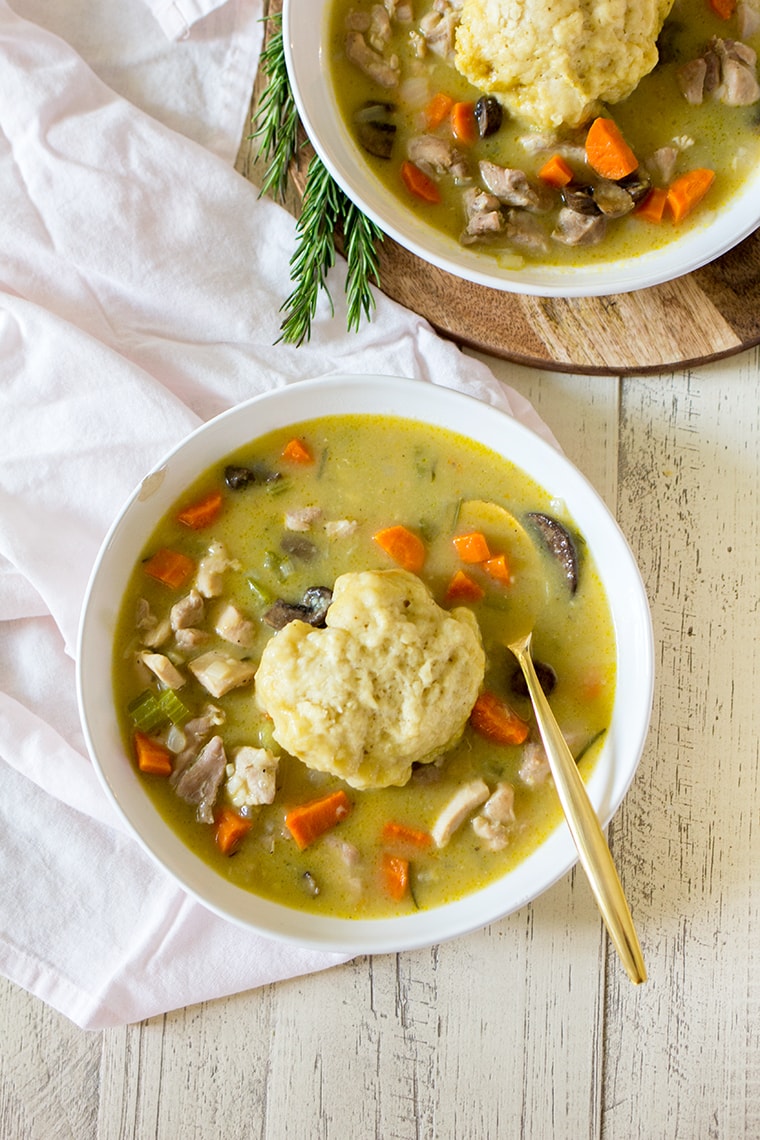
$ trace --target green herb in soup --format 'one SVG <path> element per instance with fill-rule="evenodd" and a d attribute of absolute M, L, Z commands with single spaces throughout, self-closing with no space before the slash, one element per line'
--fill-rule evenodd
<path fill-rule="evenodd" d="M 567 0 L 552 8 L 540 3 L 500 4 L 498 0 L 387 0 L 333 0 L 331 51 L 333 89 L 343 117 L 376 176 L 421 222 L 444 232 L 456 242 L 491 254 L 507 268 L 518 268 L 527 261 L 572 265 L 634 256 L 665 244 L 721 209 L 755 167 L 760 155 L 756 61 L 760 11 L 754 3 L 726 4 L 704 0 L 676 0 L 653 47 L 669 3 L 611 6 Z"/>
<path fill-rule="evenodd" d="M 531 618 L 536 581 L 547 583 L 533 641 L 542 683 L 583 773 L 589 771 L 610 721 L 615 681 L 615 645 L 609 610 L 595 567 L 565 510 L 520 470 L 487 449 L 448 431 L 390 417 L 332 415 L 260 438 L 202 475 L 155 529 L 129 582 L 115 637 L 114 690 L 127 752 L 160 812 L 195 853 L 240 887 L 293 907 L 333 916 L 376 917 L 438 906 L 495 880 L 526 857 L 559 823 L 560 811 L 522 677 L 504 643 L 507 631 Z"/>

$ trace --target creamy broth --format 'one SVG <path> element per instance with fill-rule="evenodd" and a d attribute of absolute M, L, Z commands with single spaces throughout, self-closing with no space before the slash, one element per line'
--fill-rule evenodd
<path fill-rule="evenodd" d="M 707 95 L 700 105 L 691 105 L 678 89 L 677 68 L 701 54 L 712 37 L 739 38 L 735 19 L 719 20 L 705 0 L 677 0 L 660 36 L 660 62 L 627 99 L 599 112 L 615 121 L 640 162 L 638 173 L 650 187 L 665 188 L 679 175 L 703 167 L 715 172 L 714 181 L 703 201 L 676 225 L 666 214 L 661 222 L 648 221 L 634 211 L 622 217 L 608 217 L 604 237 L 595 244 L 565 245 L 550 237 L 543 250 L 515 243 L 503 232 L 464 241 L 513 270 L 522 263 L 577 264 L 628 258 L 665 245 L 693 227 L 700 227 L 736 193 L 760 158 L 759 105 L 728 106 Z M 399 57 L 401 83 L 390 90 L 375 83 L 345 56 L 346 22 L 349 13 L 370 12 L 376 0 L 333 0 L 330 61 L 334 94 L 350 134 L 358 140 L 357 117 L 368 104 L 384 104 L 392 108 L 389 118 L 395 131 L 391 156 L 384 160 L 356 144 L 373 175 L 421 221 L 461 241 L 468 219 L 463 199 L 466 182 L 426 167 L 440 194 L 440 202 L 430 204 L 411 193 L 402 182 L 401 165 L 408 158 L 410 141 L 428 133 L 450 141 L 452 137 L 449 119 L 431 130 L 425 122 L 425 106 L 440 91 L 461 103 L 473 103 L 485 94 L 460 75 L 451 60 L 429 51 L 418 59 L 409 39 L 432 6 L 429 0 L 415 0 L 412 24 L 393 23 L 393 36 L 385 52 Z M 467 163 L 472 185 L 484 188 L 477 166 L 481 160 L 524 171 L 533 182 L 545 188 L 537 174 L 552 153 L 582 144 L 586 131 L 558 131 L 554 141 L 537 147 L 539 132 L 505 113 L 497 132 L 468 144 L 455 143 Z M 592 170 L 567 152 L 575 183 L 583 187 L 598 180 Z M 674 169 L 667 177 L 652 158 L 659 149 L 673 147 L 678 151 Z M 557 190 L 553 206 L 545 213 L 530 215 L 550 235 L 562 203 Z M 746 43 L 756 51 L 760 45 L 758 34 L 746 36 Z"/>
<path fill-rule="evenodd" d="M 145 599 L 158 620 L 188 591 L 192 579 L 174 590 L 146 575 L 146 561 L 161 547 L 181 551 L 197 564 L 213 542 L 223 544 L 234 565 L 224 572 L 223 597 L 208 602 L 201 628 L 213 632 L 216 610 L 230 600 L 251 620 L 256 635 L 244 650 L 222 643 L 216 635 L 193 652 L 179 651 L 171 638 L 155 651 L 169 656 L 188 680 L 177 692 L 193 716 L 210 703 L 224 710 L 225 721 L 219 728 L 228 757 L 241 745 L 265 746 L 280 754 L 268 720 L 257 708 L 251 684 L 213 700 L 186 669 L 191 656 L 217 647 L 256 664 L 274 631 L 261 619 L 275 597 L 297 602 L 311 585 L 328 586 L 345 572 L 390 569 L 394 563 L 372 537 L 385 526 L 403 524 L 423 539 L 427 556 L 420 576 L 445 609 L 448 584 L 461 564 L 453 545 L 464 501 L 489 499 L 520 517 L 537 510 L 560 520 L 575 538 L 580 563 L 577 592 L 571 594 L 559 563 L 545 551 L 541 557 L 551 588 L 534 637 L 534 656 L 554 669 L 558 679 L 550 700 L 587 776 L 610 721 L 615 685 L 615 640 L 607 603 L 596 571 L 563 508 L 521 471 L 485 448 L 452 433 L 390 417 L 338 416 L 317 419 L 257 440 L 203 474 L 150 536 L 125 596 L 114 642 L 114 689 L 127 755 L 133 758 L 133 725 L 127 710 L 146 690 L 161 691 L 135 662 L 144 642 L 134 617 Z M 502 642 L 505 625 L 517 603 L 507 587 L 466 566 L 484 588 L 483 600 L 468 603 L 477 617 L 487 658 L 484 687 L 505 699 L 532 726 L 526 745 L 495 745 L 468 726 L 461 741 L 437 764 L 417 766 L 407 786 L 358 791 L 331 775 L 315 772 L 287 754 L 280 755 L 274 803 L 251 809 L 252 827 L 233 856 L 219 853 L 212 825 L 197 822 L 195 806 L 180 800 L 165 777 L 140 775 L 158 810 L 197 855 L 238 886 L 293 907 L 344 917 L 375 917 L 438 906 L 489 883 L 523 860 L 556 826 L 561 815 L 550 778 L 532 787 L 520 774 L 528 746 L 538 739 L 528 700 L 510 689 L 516 665 Z M 390 820 L 427 832 L 458 788 L 478 776 L 492 789 L 504 780 L 514 787 L 515 820 L 505 849 L 491 852 L 466 820 L 442 849 L 398 850 L 410 863 L 410 889 L 397 901 L 384 893 L 380 871 L 382 855 L 395 847 L 382 839 L 383 825 Z M 288 808 L 343 787 L 351 803 L 351 815 L 301 852 L 283 824 Z M 210 526 L 194 532 L 176 521 L 178 511 L 216 489 L 222 492 L 222 511 Z M 282 478 L 232 490 L 224 483 L 227 465 L 262 468 Z M 284 527 L 285 514 L 315 505 L 323 512 L 307 531 L 295 535 Z M 283 447 L 294 436 L 306 443 L 313 461 L 303 465 L 282 460 Z M 347 533 L 329 535 L 324 524 L 333 520 L 358 524 Z M 215 808 L 227 802 L 223 783 Z M 154 732 L 165 741 L 166 726 Z M 347 867 L 347 850 L 357 858 Z"/>

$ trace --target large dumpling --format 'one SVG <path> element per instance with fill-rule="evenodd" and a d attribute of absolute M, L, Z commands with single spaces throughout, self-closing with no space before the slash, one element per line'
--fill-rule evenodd
<path fill-rule="evenodd" d="M 332 773 L 359 789 L 404 785 L 415 762 L 431 762 L 460 738 L 481 686 L 486 665 L 477 620 L 466 607 L 447 611 L 438 606 L 426 586 L 416 576 L 401 570 L 347 573 L 337 578 L 325 629 L 316 629 L 300 621 L 290 622 L 267 643 L 254 681 L 257 704 L 272 718 L 274 737 L 281 746 L 313 769 Z"/>
<path fill-rule="evenodd" d="M 658 60 L 656 40 L 674 0 L 463 0 L 461 19 L 456 41 L 456 63 L 458 70 L 480 89 L 498 94 L 513 114 L 543 129 L 584 124 L 605 103 L 615 103 L 627 97 Z"/>

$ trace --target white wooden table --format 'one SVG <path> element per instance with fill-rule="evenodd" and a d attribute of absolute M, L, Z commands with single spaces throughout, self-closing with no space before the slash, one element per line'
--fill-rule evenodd
<path fill-rule="evenodd" d="M 4 1140 L 189 1140 L 206 1137 L 329 1140 L 493 1140 L 497 1138 L 645 1140 L 760 1137 L 760 888 L 751 879 L 760 858 L 760 699 L 760 358 L 755 351 L 693 371 L 626 379 L 550 374 L 491 361 L 495 372 L 527 396 L 615 513 L 639 560 L 652 604 L 658 674 L 651 733 L 635 783 L 610 829 L 610 838 L 640 934 L 651 980 L 634 989 L 609 950 L 583 874 L 570 874 L 533 905 L 481 932 L 429 950 L 355 961 L 331 971 L 173 1013 L 127 1028 L 86 1034 L 12 984 L 0 982 L 0 1137 Z"/>

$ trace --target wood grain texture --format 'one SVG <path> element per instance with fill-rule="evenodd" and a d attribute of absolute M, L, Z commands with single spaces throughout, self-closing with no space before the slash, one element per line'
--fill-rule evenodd
<path fill-rule="evenodd" d="M 427 319 L 438 332 L 461 345 L 528 366 L 598 374 L 646 374 L 673 367 L 692 366 L 732 355 L 760 343 L 760 230 L 712 264 L 672 282 L 631 293 L 585 298 L 544 298 L 505 292 L 467 282 L 428 264 L 387 236 L 379 248 L 381 290 L 393 299 Z M 284 204 L 296 217 L 299 212 L 306 167 L 313 151 L 304 133 Z M 245 137 L 237 159 L 237 170 L 260 186 L 264 167 L 257 157 L 257 141 Z M 252 116 L 266 82 L 260 71 L 256 78 L 251 107 Z M 266 9 L 271 15 L 282 10 L 282 0 L 267 0 Z"/>

